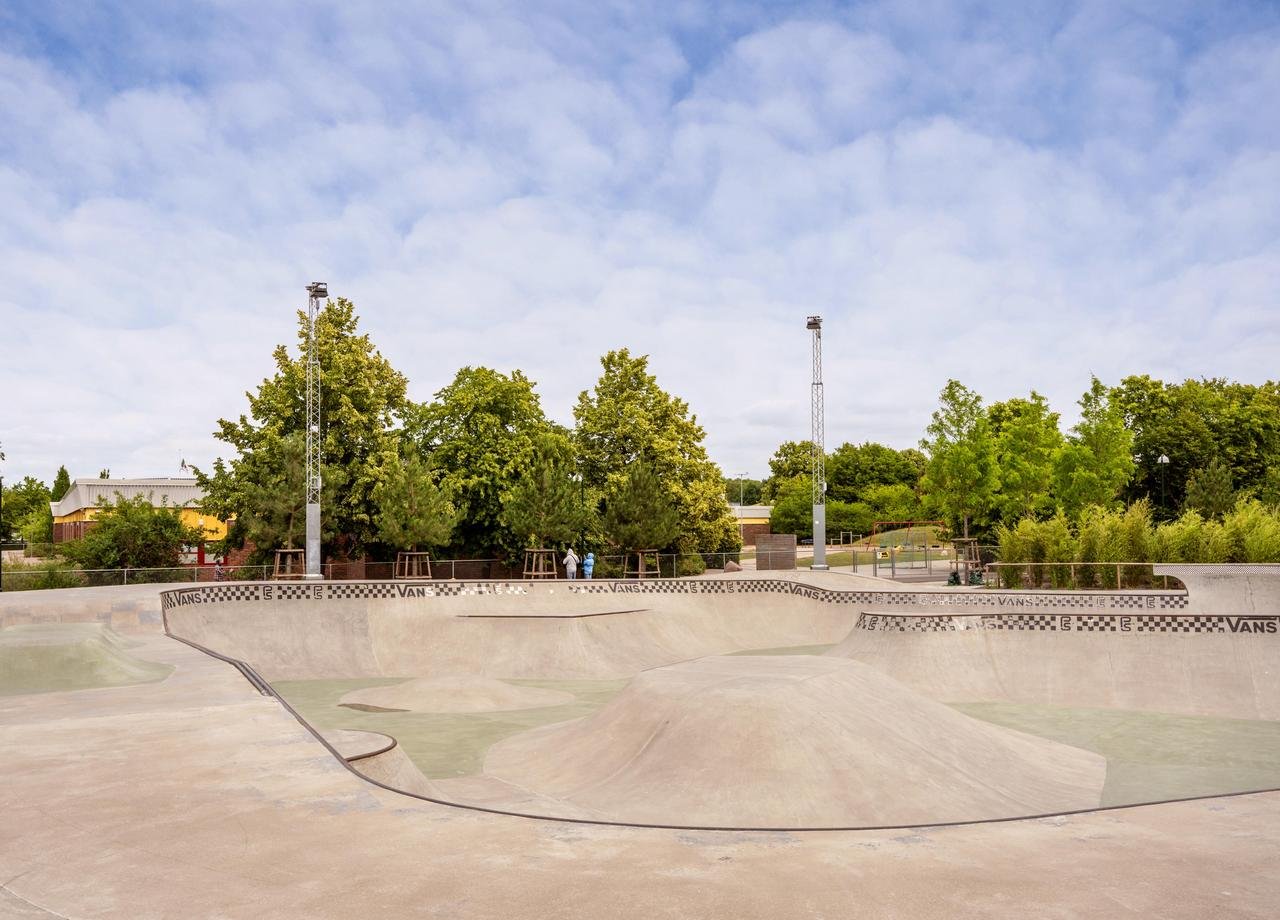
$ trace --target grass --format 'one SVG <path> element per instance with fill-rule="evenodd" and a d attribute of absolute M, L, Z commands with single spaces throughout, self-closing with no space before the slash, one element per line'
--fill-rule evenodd
<path fill-rule="evenodd" d="M 1098 753 L 1107 758 L 1107 772 L 1101 805 L 1112 806 L 1280 787 L 1280 722 L 1177 715 L 1126 710 L 1074 708 L 1000 702 L 951 704 L 953 708 L 974 718 Z"/>
<path fill-rule="evenodd" d="M 480 773 L 488 747 L 512 735 L 538 726 L 579 718 L 595 712 L 622 690 L 630 680 L 508 680 L 513 685 L 561 690 L 574 694 L 573 703 L 534 709 L 476 713 L 366 712 L 337 705 L 341 697 L 352 690 L 400 683 L 407 678 L 372 678 L 364 679 L 274 681 L 272 687 L 318 729 L 348 729 L 382 732 L 396 738 L 402 749 L 429 779 L 444 779 Z"/>

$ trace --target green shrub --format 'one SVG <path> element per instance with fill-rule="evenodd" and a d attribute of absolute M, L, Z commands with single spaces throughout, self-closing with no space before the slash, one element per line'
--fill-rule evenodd
<path fill-rule="evenodd" d="M 1280 562 L 1280 514 L 1255 499 L 1242 499 L 1233 509 L 1224 515 L 1222 523 L 1225 539 L 1229 547 L 1230 561 L 1244 563 L 1265 563 Z"/>
<path fill-rule="evenodd" d="M 83 574 L 76 571 L 67 563 L 59 561 L 47 561 L 36 564 L 9 563 L 4 566 L 4 591 L 15 591 L 53 589 L 85 586 L 87 582 Z"/>

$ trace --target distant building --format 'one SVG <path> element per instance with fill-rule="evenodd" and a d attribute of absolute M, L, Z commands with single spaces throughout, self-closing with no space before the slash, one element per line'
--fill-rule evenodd
<path fill-rule="evenodd" d="M 205 543 L 223 539 L 227 533 L 227 525 L 222 521 L 201 511 L 204 495 L 194 478 L 105 479 L 95 478 L 76 478 L 61 500 L 49 503 L 53 519 L 53 541 L 57 543 L 81 538 L 92 526 L 104 506 L 115 500 L 117 494 L 129 499 L 142 496 L 154 507 L 178 507 L 184 524 L 204 530 L 206 541 L 187 549 L 185 563 L 206 563 Z"/>
<path fill-rule="evenodd" d="M 731 509 L 738 523 L 742 540 L 743 546 L 754 546 L 758 535 L 771 534 L 770 525 L 771 506 L 765 505 L 731 505 Z"/>

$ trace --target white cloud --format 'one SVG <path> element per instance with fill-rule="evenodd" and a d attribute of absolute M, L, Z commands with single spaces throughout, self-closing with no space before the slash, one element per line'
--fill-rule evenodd
<path fill-rule="evenodd" d="M 293 314 L 313 278 L 354 299 L 370 334 L 425 399 L 466 363 L 523 369 L 538 382 L 547 411 L 564 423 L 610 347 L 650 354 L 659 382 L 690 402 L 725 470 L 763 474 L 778 442 L 808 436 L 808 313 L 826 316 L 827 439 L 915 444 L 946 378 L 956 376 L 992 400 L 1041 390 L 1069 424 L 1088 377 L 1220 375 L 1258 382 L 1272 374 L 1280 325 L 1280 228 L 1271 190 L 1280 187 L 1280 53 L 1275 21 L 1247 32 L 1200 21 L 1195 45 L 1173 12 L 1139 16 L 1088 4 L 1060 17 L 1022 13 L 1002 19 L 954 5 L 880 4 L 847 11 L 682 7 L 657 20 L 637 8 L 577 4 L 484 13 L 442 4 L 432 17 L 380 2 L 293 12 L 230 4 L 199 8 L 200 28 L 134 15 L 98 36 L 94 19 L 45 23 L 70 49 L 48 54 L 31 42 L 0 50 L 0 168 L 0 383 L 8 394 L 0 419 L 8 472 L 49 477 L 60 462 L 77 474 L 173 474 L 178 452 L 204 463 L 223 448 L 209 436 L 216 419 L 245 411 L 243 392 L 271 372 L 272 346 L 294 341 Z M 100 47 L 127 39 L 135 52 L 125 70 L 103 72 Z"/>

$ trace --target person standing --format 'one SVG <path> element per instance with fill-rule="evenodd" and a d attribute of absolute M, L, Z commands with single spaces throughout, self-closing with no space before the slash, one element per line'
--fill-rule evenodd
<path fill-rule="evenodd" d="M 562 561 L 565 567 L 566 573 L 566 578 L 572 580 L 576 578 L 577 570 L 579 559 L 571 546 Z"/>
<path fill-rule="evenodd" d="M 593 576 L 593 571 L 595 562 L 593 553 L 589 552 L 583 561 L 582 566 L 583 574 L 584 578 L 590 580 Z"/>

